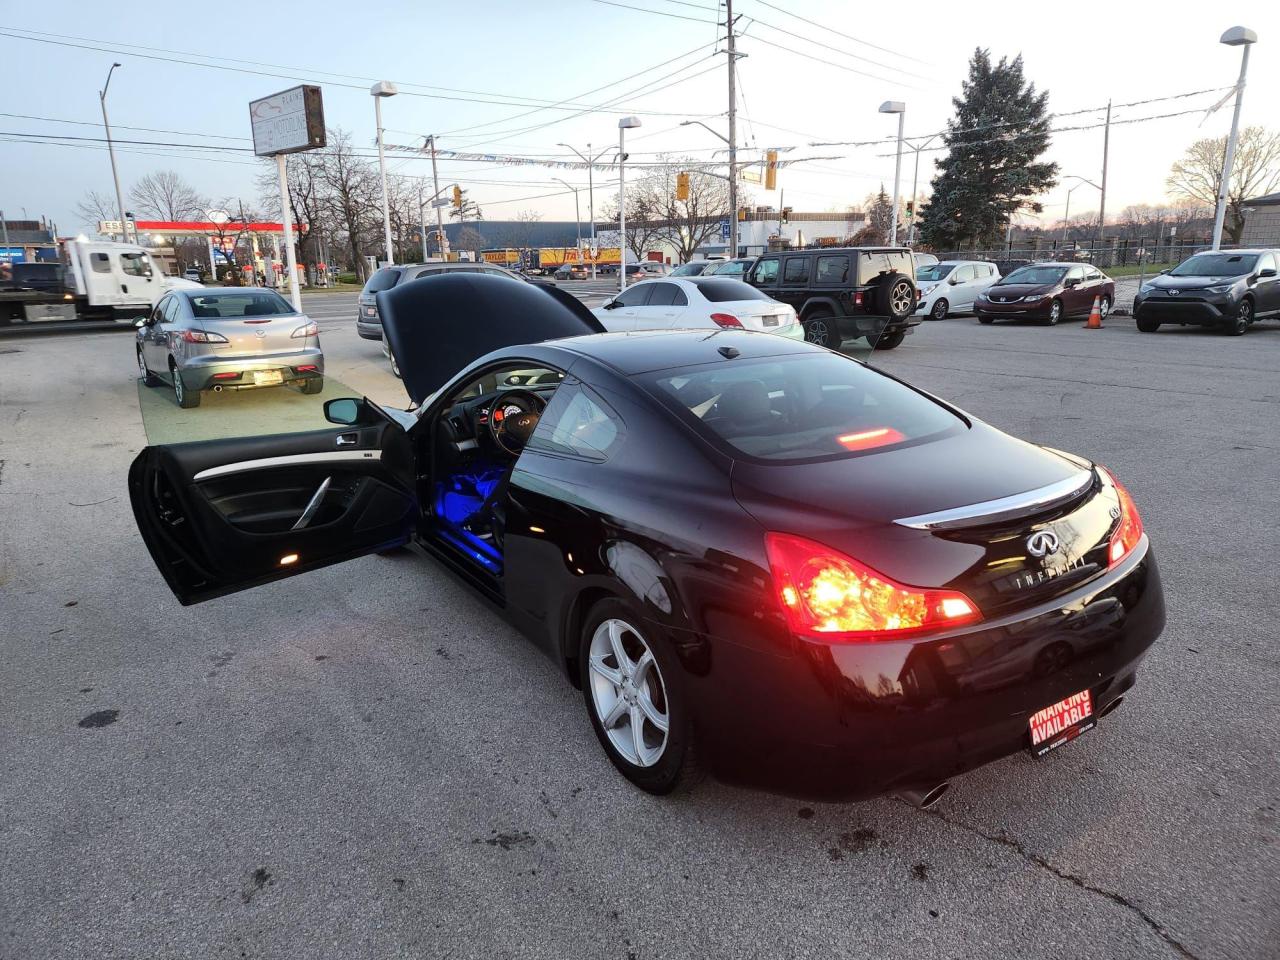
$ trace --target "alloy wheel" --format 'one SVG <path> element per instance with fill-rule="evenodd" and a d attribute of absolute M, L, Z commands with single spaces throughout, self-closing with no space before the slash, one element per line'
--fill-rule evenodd
<path fill-rule="evenodd" d="M 907 316 L 914 306 L 914 298 L 912 289 L 910 284 L 904 281 L 896 284 L 892 289 L 890 299 L 891 312 L 896 317 Z"/>
<path fill-rule="evenodd" d="M 181 375 L 176 367 L 171 366 L 171 372 L 173 379 L 173 385 L 176 399 L 179 405 L 182 405 L 184 398 L 184 387 L 182 381 Z"/>
<path fill-rule="evenodd" d="M 602 621 L 592 635 L 588 652 L 592 707 L 605 733 L 616 752 L 636 767 L 651 767 L 660 760 L 667 745 L 670 722 L 666 690 L 660 669 L 648 644 L 637 630 L 624 620 L 613 618 Z"/>
<path fill-rule="evenodd" d="M 1048 323 L 1051 325 L 1055 325 L 1058 323 L 1061 316 L 1062 309 L 1060 301 L 1054 301 L 1051 306 L 1048 319 Z"/>
<path fill-rule="evenodd" d="M 137 359 L 140 375 L 143 380 L 147 380 L 150 375 L 145 362 L 141 349 L 137 350 Z"/>
<path fill-rule="evenodd" d="M 948 302 L 944 299 L 939 299 L 935 304 L 931 312 L 932 319 L 937 320 L 942 320 L 946 318 L 948 310 Z"/>
<path fill-rule="evenodd" d="M 1111 306 L 1111 302 L 1108 298 L 1104 297 L 1100 300 L 1099 309 L 1099 314 L 1101 319 L 1104 320 L 1108 317 Z"/>
<path fill-rule="evenodd" d="M 828 328 L 824 318 L 814 318 L 805 323 L 805 339 L 809 342 L 821 345 L 826 345 L 829 334 Z"/>

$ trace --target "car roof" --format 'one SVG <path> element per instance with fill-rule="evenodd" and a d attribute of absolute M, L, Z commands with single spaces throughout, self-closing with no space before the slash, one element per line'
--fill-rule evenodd
<path fill-rule="evenodd" d="M 558 347 L 606 364 L 626 376 L 659 370 L 692 366 L 707 363 L 730 363 L 737 359 L 755 359 L 787 355 L 826 352 L 824 348 L 805 342 L 758 331 L 687 329 L 619 332 L 574 337 L 548 342 L 548 346 Z M 728 359 L 720 352 L 723 347 L 734 347 L 739 355 Z"/>
<path fill-rule="evenodd" d="M 944 260 L 932 265 L 945 266 L 953 266 L 977 264 L 988 264 L 992 261 L 978 260 Z"/>
<path fill-rule="evenodd" d="M 190 298 L 199 296 L 201 297 L 213 294 L 227 294 L 236 295 L 269 293 L 278 294 L 276 290 L 267 287 L 253 286 L 229 286 L 211 287 L 207 286 L 197 290 L 184 288 L 170 291 Z"/>

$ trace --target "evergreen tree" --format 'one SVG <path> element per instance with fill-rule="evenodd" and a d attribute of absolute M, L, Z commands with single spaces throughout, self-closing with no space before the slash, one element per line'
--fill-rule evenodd
<path fill-rule="evenodd" d="M 868 198 L 866 237 L 862 243 L 882 245 L 887 243 L 891 231 L 893 216 L 892 202 L 882 183 L 878 193 Z"/>
<path fill-rule="evenodd" d="M 1022 208 L 1040 213 L 1041 205 L 1030 201 L 1056 184 L 1057 164 L 1038 161 L 1049 144 L 1048 95 L 1024 80 L 1022 56 L 1010 61 L 1003 57 L 993 67 L 988 50 L 977 48 L 970 62 L 969 76 L 953 103 L 956 112 L 942 138 L 949 151 L 932 182 L 932 197 L 922 211 L 919 229 L 922 240 L 936 251 L 1000 243 L 1009 217 Z"/>

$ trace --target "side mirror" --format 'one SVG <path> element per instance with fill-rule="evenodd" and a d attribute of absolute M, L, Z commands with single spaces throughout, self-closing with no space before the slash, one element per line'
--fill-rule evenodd
<path fill-rule="evenodd" d="M 141 316 L 134 319 L 133 324 L 134 327 L 140 329 L 149 325 L 149 316 Z"/>
<path fill-rule="evenodd" d="M 1259 274 L 1259 278 L 1269 278 L 1277 276 L 1277 270 L 1274 268 L 1263 268 Z"/>
<path fill-rule="evenodd" d="M 602 305 L 602 309 L 609 310 L 615 309 L 621 305 L 615 300 L 611 299 L 612 300 L 607 301 Z"/>
<path fill-rule="evenodd" d="M 1158 275 L 1165 275 L 1170 273 L 1170 269 L 1166 268 L 1168 269 L 1161 270 Z"/>
<path fill-rule="evenodd" d="M 345 426 L 354 426 L 361 422 L 364 409 L 364 400 L 355 398 L 338 398 L 326 402 L 324 406 L 324 413 L 327 420 L 332 423 Z"/>
<path fill-rule="evenodd" d="M 1079 286 L 1081 282 L 1079 278 L 1069 278 L 1064 281 L 1064 289 L 1071 289 Z"/>
<path fill-rule="evenodd" d="M 954 286 L 959 284 L 960 282 L 958 279 L 953 277 L 948 280 L 948 284 Z"/>

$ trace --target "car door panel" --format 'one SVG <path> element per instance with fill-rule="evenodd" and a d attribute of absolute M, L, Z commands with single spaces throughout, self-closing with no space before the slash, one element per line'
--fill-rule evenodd
<path fill-rule="evenodd" d="M 129 476 L 130 495 L 136 521 L 156 565 L 182 604 L 196 603 L 406 542 L 418 514 L 411 443 L 400 426 L 380 417 L 370 424 L 285 435 L 226 439 L 146 447 L 133 462 Z"/>

